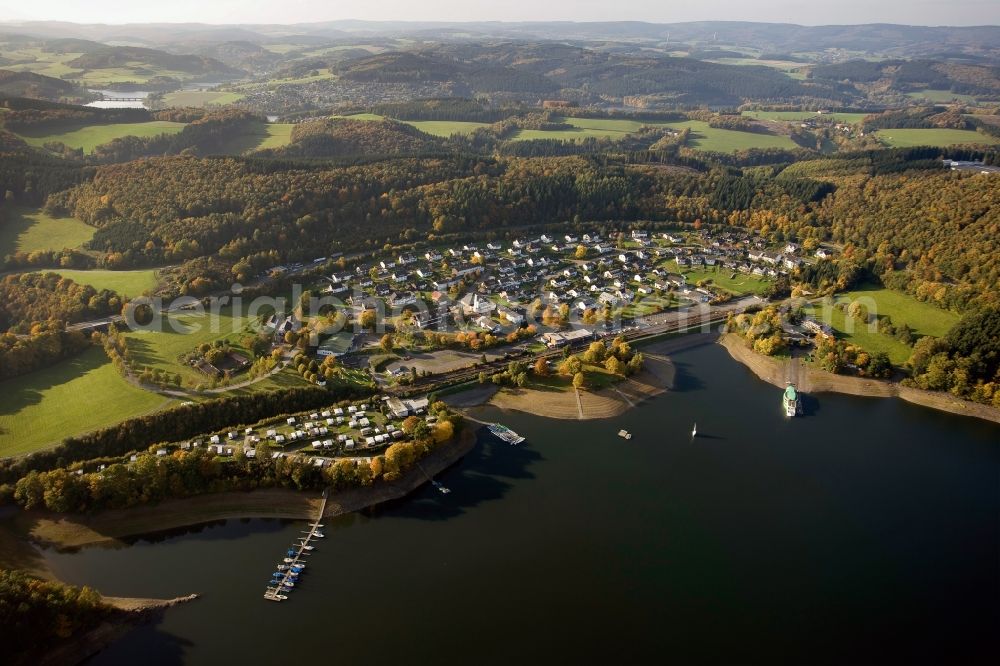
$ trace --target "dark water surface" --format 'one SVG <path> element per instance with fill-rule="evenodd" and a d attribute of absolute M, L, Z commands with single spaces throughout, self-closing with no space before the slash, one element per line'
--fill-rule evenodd
<path fill-rule="evenodd" d="M 522 447 L 509 447 L 482 433 L 476 450 L 439 478 L 454 491 L 445 497 L 426 487 L 407 500 L 367 513 L 330 520 L 300 588 L 283 604 L 261 598 L 274 566 L 305 523 L 261 520 L 230 521 L 135 541 L 130 547 L 46 554 L 59 578 L 121 596 L 172 597 L 198 591 L 204 598 L 169 611 L 161 624 L 140 629 L 93 660 L 94 664 L 347 663 L 812 663 L 998 663 L 1000 643 L 1000 427 L 890 400 L 831 395 L 807 398 L 805 416 L 787 421 L 780 412 L 780 389 L 762 383 L 715 346 L 680 353 L 678 389 L 614 420 L 568 423 L 484 409 L 482 415 L 500 420 L 529 438 Z M 630 442 L 615 437 L 622 426 L 635 434 Z M 694 420 L 702 434 L 690 440 Z"/>

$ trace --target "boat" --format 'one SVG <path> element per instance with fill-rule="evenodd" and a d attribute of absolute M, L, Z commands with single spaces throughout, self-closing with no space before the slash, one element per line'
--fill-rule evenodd
<path fill-rule="evenodd" d="M 788 382 L 782 398 L 782 403 L 786 417 L 793 417 L 801 412 L 801 400 L 794 384 Z"/>
<path fill-rule="evenodd" d="M 285 571 L 289 569 L 289 565 L 281 564 L 276 567 L 278 571 Z"/>
<path fill-rule="evenodd" d="M 697 435 L 697 424 L 695 421 L 691 434 L 692 438 L 696 437 Z"/>
<path fill-rule="evenodd" d="M 325 534 L 323 534 L 323 533 L 318 531 L 313 533 L 313 536 L 317 538 L 325 538 Z"/>
<path fill-rule="evenodd" d="M 451 492 L 450 490 L 438 481 L 432 479 L 431 482 L 436 489 L 443 494 L 447 494 Z"/>
<path fill-rule="evenodd" d="M 305 550 L 309 551 L 314 550 L 315 547 L 304 543 L 299 546 L 300 547 Z"/>
<path fill-rule="evenodd" d="M 289 557 L 287 557 L 283 559 L 284 563 L 288 564 L 296 562 L 296 559 Z"/>
<path fill-rule="evenodd" d="M 618 436 L 624 439 L 629 440 L 632 438 L 632 434 L 626 430 L 624 429 L 623 429 L 618 432 Z"/>
<path fill-rule="evenodd" d="M 494 423 L 487 425 L 488 430 L 500 439 L 512 445 L 521 444 L 526 439 L 502 424 Z"/>

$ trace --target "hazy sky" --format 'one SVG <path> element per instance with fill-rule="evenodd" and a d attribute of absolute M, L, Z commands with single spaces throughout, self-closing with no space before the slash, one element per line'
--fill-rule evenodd
<path fill-rule="evenodd" d="M 1000 0 L 838 0 L 834 2 L 813 2 L 802 0 L 550 0 L 371 0 L 364 2 L 353 0 L 35 0 L 0 0 L 0 20 L 59 20 L 90 23 L 167 22 L 236 23 L 290 23 L 341 19 L 462 21 L 485 20 L 521 21 L 526 20 L 570 20 L 581 21 L 636 20 L 663 22 L 703 20 L 744 20 L 809 24 L 852 24 L 886 22 L 919 25 L 1000 25 Z"/>

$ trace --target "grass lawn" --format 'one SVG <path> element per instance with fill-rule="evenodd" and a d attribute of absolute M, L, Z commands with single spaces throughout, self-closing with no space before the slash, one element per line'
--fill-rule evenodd
<path fill-rule="evenodd" d="M 0 211 L 0 256 L 17 252 L 31 252 L 41 250 L 56 250 L 79 247 L 92 238 L 96 229 L 75 218 L 55 218 L 35 209 L 10 207 Z"/>
<path fill-rule="evenodd" d="M 935 128 L 936 129 L 893 129 L 879 130 L 876 135 L 884 143 L 892 147 L 935 146 L 944 146 L 969 143 L 994 145 L 1000 143 L 1000 138 L 993 137 L 970 130 L 966 130 Z"/>
<path fill-rule="evenodd" d="M 838 122 L 857 124 L 868 114 L 862 113 L 852 113 L 836 112 L 820 114 L 812 111 L 744 111 L 742 115 L 752 118 L 766 120 L 799 121 L 812 118 L 830 118 Z"/>
<path fill-rule="evenodd" d="M 163 103 L 169 107 L 203 107 L 209 105 L 224 105 L 233 103 L 245 97 L 242 93 L 213 91 L 206 91 L 192 90 L 186 91 L 182 90 L 166 94 L 163 99 Z"/>
<path fill-rule="evenodd" d="M 857 299 L 863 299 L 871 314 L 878 316 L 889 316 L 895 326 L 908 325 L 916 335 L 931 335 L 937 337 L 945 335 L 960 319 L 959 315 L 919 301 L 909 295 L 874 285 L 869 285 L 838 295 L 837 302 L 850 302 Z M 843 312 L 835 308 L 831 312 L 830 324 L 842 338 L 871 352 L 884 351 L 895 365 L 901 365 L 908 359 L 912 351 L 910 347 L 892 337 L 881 334 L 875 328 L 849 319 Z M 815 313 L 822 320 L 823 310 L 817 309 Z"/>
<path fill-rule="evenodd" d="M 180 375 L 185 385 L 195 385 L 209 382 L 209 377 L 198 370 L 183 363 L 180 358 L 203 343 L 212 343 L 220 339 L 228 339 L 232 347 L 240 348 L 240 338 L 256 333 L 248 319 L 233 316 L 231 306 L 221 310 L 217 319 L 206 313 L 186 312 L 167 315 L 163 321 L 162 331 L 136 331 L 127 333 L 129 351 L 139 367 L 145 366 Z M 240 375 L 233 382 L 243 381 L 244 376 Z"/>
<path fill-rule="evenodd" d="M 86 153 L 92 153 L 95 147 L 125 136 L 150 137 L 162 134 L 171 134 L 180 132 L 186 124 L 167 121 L 151 121 L 139 123 L 120 123 L 67 128 L 62 131 L 49 129 L 43 133 L 24 134 L 20 135 L 30 146 L 41 147 L 48 142 L 57 141 L 75 149 L 80 148 Z"/>
<path fill-rule="evenodd" d="M 944 336 L 961 318 L 959 314 L 939 308 L 931 304 L 922 302 L 907 294 L 875 285 L 866 285 L 859 288 L 839 295 L 838 300 L 849 301 L 861 298 L 873 299 L 878 311 L 871 314 L 890 316 L 896 326 L 906 323 L 918 335 Z"/>
<path fill-rule="evenodd" d="M 908 96 L 915 99 L 923 99 L 937 103 L 945 103 L 955 101 L 959 101 L 965 103 L 975 103 L 975 97 L 971 95 L 954 93 L 950 91 L 946 90 L 926 89 L 926 90 L 917 91 L 908 93 Z"/>
<path fill-rule="evenodd" d="M 904 364 L 912 353 L 911 348 L 903 343 L 891 337 L 878 333 L 874 328 L 852 320 L 837 308 L 832 309 L 829 323 L 835 331 L 838 337 L 843 339 L 864 349 L 870 353 L 879 352 L 885 352 L 893 364 L 898 366 Z"/>
<path fill-rule="evenodd" d="M 58 141 L 72 148 L 82 148 L 84 153 L 92 153 L 97 146 L 125 136 L 136 136 L 140 137 L 157 136 L 161 134 L 175 134 L 185 128 L 183 123 L 177 123 L 166 120 L 155 120 L 145 123 L 113 123 L 109 125 L 87 125 L 61 131 L 50 131 L 44 133 L 19 135 L 30 145 L 40 148 L 50 141 Z"/>
<path fill-rule="evenodd" d="M 587 138 L 620 138 L 637 131 L 644 126 L 664 126 L 669 123 L 657 122 L 647 122 L 625 119 L 599 119 L 567 117 L 553 119 L 557 122 L 563 122 L 571 125 L 573 129 L 559 130 L 533 130 L 529 129 L 519 130 L 513 135 L 513 141 L 545 139 L 576 140 Z"/>
<path fill-rule="evenodd" d="M 282 147 L 291 143 L 291 134 L 294 124 L 286 123 L 257 123 L 246 133 L 229 142 L 222 151 L 227 154 L 242 154 L 259 150 Z"/>
<path fill-rule="evenodd" d="M 702 268 L 697 270 L 687 269 L 680 269 L 674 260 L 670 260 L 663 265 L 669 271 L 686 275 L 688 285 L 694 285 L 701 280 L 711 280 L 714 285 L 738 296 L 749 294 L 763 294 L 770 284 L 770 280 L 763 277 L 738 273 L 732 278 L 733 271 L 721 269 L 717 272 L 711 269 Z"/>
<path fill-rule="evenodd" d="M 672 127 L 679 129 L 686 127 L 692 131 L 687 146 L 700 150 L 714 152 L 730 153 L 753 148 L 769 148 L 796 149 L 796 145 L 788 136 L 737 131 L 710 127 L 706 121 L 686 121 L 678 123 L 671 123 Z"/>
<path fill-rule="evenodd" d="M 482 127 L 489 127 L 488 123 L 460 121 L 403 121 L 421 131 L 431 135 L 446 138 L 455 134 L 467 135 Z"/>
<path fill-rule="evenodd" d="M 132 386 L 117 373 L 101 349 L 93 348 L 74 358 L 26 375 L 0 382 L 0 393 L 5 397 L 0 403 L 0 456 L 20 455 L 57 443 L 66 437 L 90 431 L 169 406 L 173 402 L 153 393 Z"/>
<path fill-rule="evenodd" d="M 423 132 L 435 136 L 446 138 L 454 134 L 467 135 L 480 128 L 489 126 L 489 123 L 459 121 L 398 121 L 412 126 Z M 346 116 L 334 116 L 366 121 L 380 121 L 386 118 L 378 114 L 366 113 L 359 113 Z"/>
<path fill-rule="evenodd" d="M 146 291 L 155 288 L 158 282 L 156 271 L 152 269 L 123 271 L 58 269 L 53 271 L 80 284 L 92 285 L 96 290 L 107 289 L 111 290 L 123 296 L 134 297 L 140 296 Z"/>

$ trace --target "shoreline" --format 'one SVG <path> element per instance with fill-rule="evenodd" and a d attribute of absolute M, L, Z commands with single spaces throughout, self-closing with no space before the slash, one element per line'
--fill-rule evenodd
<path fill-rule="evenodd" d="M 717 334 L 690 334 L 680 337 L 635 347 L 647 358 L 642 371 L 611 386 L 596 391 L 565 389 L 513 389 L 509 387 L 478 386 L 443 398 L 450 406 L 464 408 L 489 405 L 505 410 L 518 411 L 546 418 L 565 420 L 592 420 L 612 418 L 620 415 L 650 399 L 673 389 L 677 371 L 668 355 L 682 350 L 716 342 Z"/>
<path fill-rule="evenodd" d="M 892 381 L 833 374 L 807 366 L 798 358 L 783 360 L 765 356 L 755 352 L 746 345 L 743 340 L 733 334 L 725 334 L 719 340 L 719 344 L 727 350 L 732 358 L 746 367 L 760 379 L 782 389 L 791 380 L 802 392 L 807 394 L 829 392 L 865 397 L 898 398 L 913 404 L 954 414 L 1000 423 L 1000 409 L 960 399 L 947 393 L 930 391 L 904 386 Z"/>
<path fill-rule="evenodd" d="M 169 599 L 139 599 L 116 597 L 102 597 L 103 601 L 112 608 L 111 614 L 96 626 L 84 632 L 70 637 L 56 645 L 39 647 L 28 653 L 20 655 L 18 663 L 29 663 L 41 666 L 71 666 L 84 662 L 108 647 L 138 627 L 159 621 L 167 609 L 197 599 L 198 595 L 191 595 Z"/>

